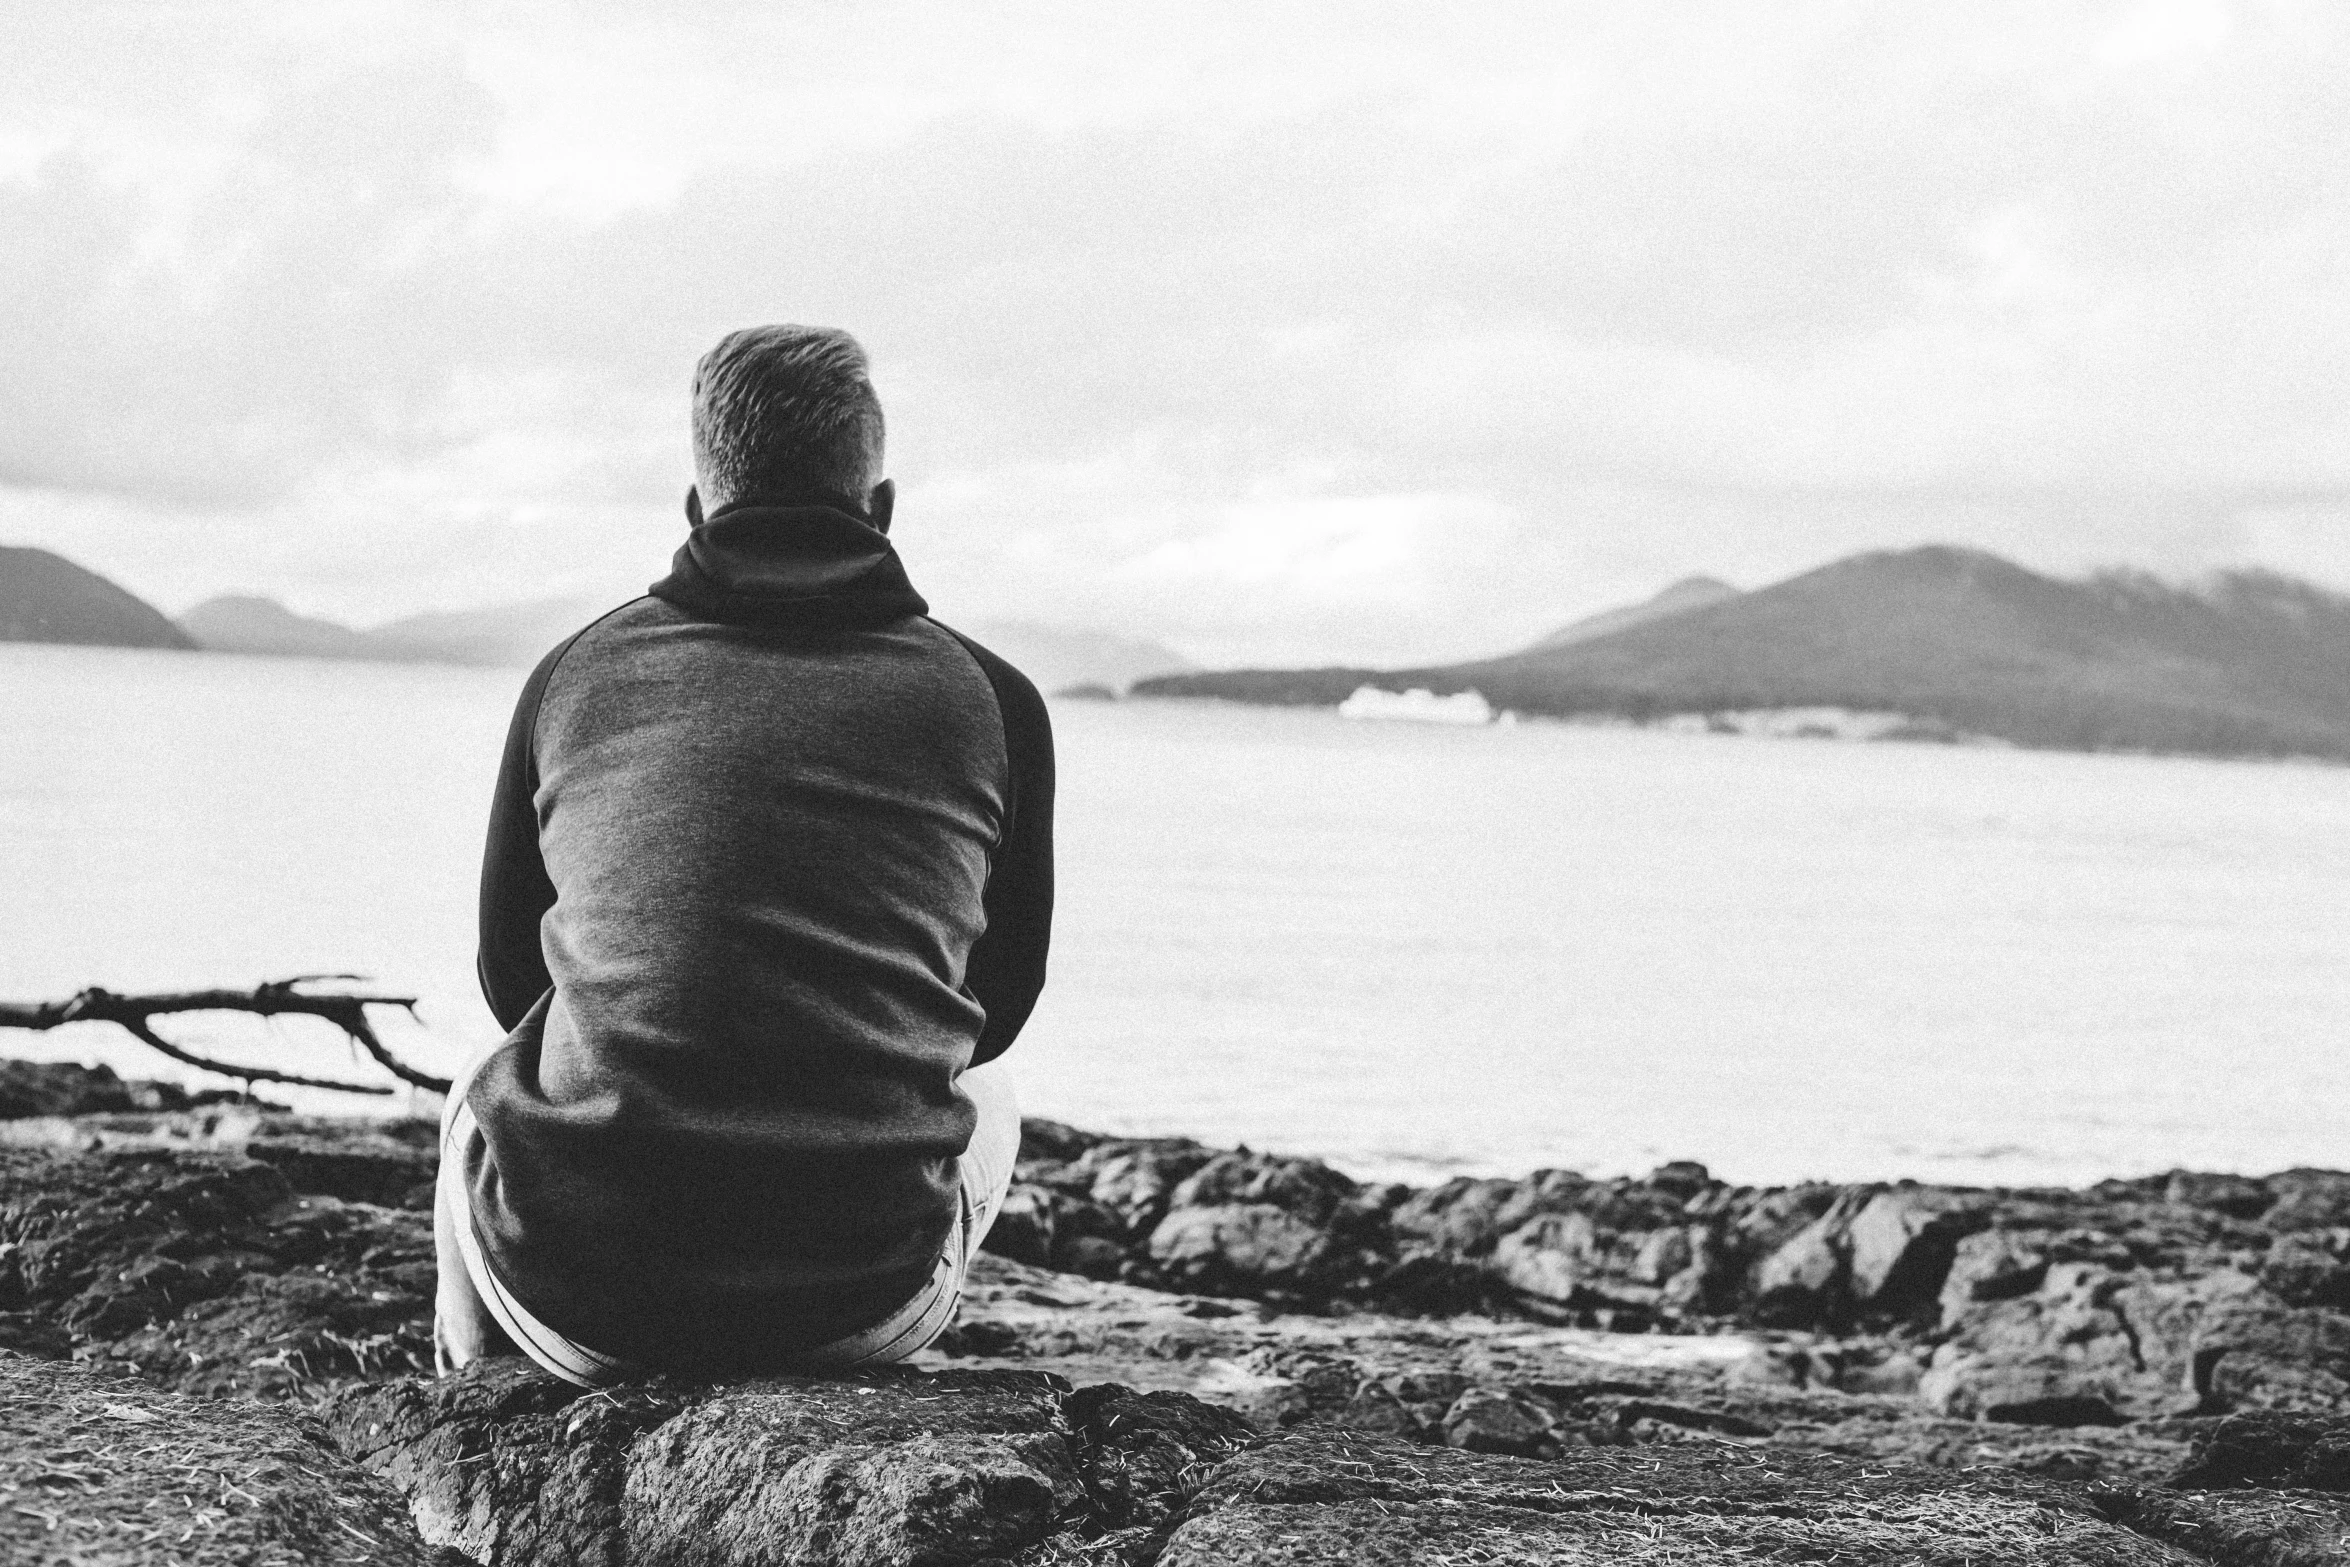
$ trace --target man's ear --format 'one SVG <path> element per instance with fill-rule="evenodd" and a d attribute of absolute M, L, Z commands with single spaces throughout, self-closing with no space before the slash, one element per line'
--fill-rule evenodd
<path fill-rule="evenodd" d="M 872 525 L 879 531 L 887 534 L 894 510 L 895 488 L 893 480 L 885 479 L 875 485 L 868 498 L 867 509 Z"/>
<path fill-rule="evenodd" d="M 685 505 L 685 510 L 691 527 L 699 527 L 705 521 L 697 486 L 689 485 Z"/>

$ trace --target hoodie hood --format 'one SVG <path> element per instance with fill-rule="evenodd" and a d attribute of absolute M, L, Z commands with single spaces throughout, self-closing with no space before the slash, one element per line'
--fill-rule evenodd
<path fill-rule="evenodd" d="M 696 524 L 673 558 L 671 574 L 651 586 L 651 593 L 705 620 L 775 629 L 845 630 L 873 628 L 927 612 L 927 603 L 911 585 L 888 537 L 836 497 L 818 496 L 788 504 L 745 502 L 726 506 L 704 518 L 689 500 L 688 514 Z"/>

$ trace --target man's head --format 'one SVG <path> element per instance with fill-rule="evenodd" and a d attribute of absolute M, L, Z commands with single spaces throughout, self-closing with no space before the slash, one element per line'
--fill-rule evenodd
<path fill-rule="evenodd" d="M 784 324 L 745 328 L 725 336 L 697 365 L 693 386 L 692 433 L 698 489 L 705 514 L 739 501 L 800 498 L 812 491 L 828 492 L 856 503 L 886 528 L 893 488 L 882 477 L 884 422 L 864 351 L 851 335 L 834 329 Z"/>

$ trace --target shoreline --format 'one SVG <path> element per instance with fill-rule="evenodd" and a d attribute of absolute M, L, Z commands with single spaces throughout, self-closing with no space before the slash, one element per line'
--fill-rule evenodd
<path fill-rule="evenodd" d="M 1550 1172 L 1414 1186 L 1362 1184 L 1314 1160 L 1028 1123 L 1017 1178 L 947 1335 L 903 1369 L 692 1388 L 657 1379 L 589 1397 L 511 1358 L 431 1377 L 433 1123 L 211 1106 L 0 1118 L 0 1462 L 0 1486 L 76 1529 L 152 1514 L 182 1477 L 121 1470 L 106 1506 L 42 1480 L 61 1420 L 169 1420 L 232 1454 L 254 1448 L 310 1489 L 255 1506 L 255 1529 L 291 1509 L 362 1508 L 380 1539 L 388 1507 L 408 1510 L 415 1544 L 380 1560 L 627 1563 L 685 1516 L 740 1543 L 691 1556 L 719 1567 L 798 1541 L 791 1559 L 1048 1567 L 1347 1562 L 1473 1541 L 1497 1562 L 1652 1558 L 1582 1537 L 1612 1515 L 1528 1499 L 1586 1491 L 1635 1509 L 1655 1561 L 1740 1561 L 1755 1518 L 1787 1518 L 1855 1563 L 1951 1560 L 2253 1563 L 2350 1560 L 2350 1474 L 2324 1456 L 2350 1440 L 2350 1173 L 2208 1174 L 2009 1192 L 1900 1183 L 1732 1188 L 1686 1160 L 1628 1180 Z M 2004 1507 L 2019 1531 L 1989 1552 L 1971 1521 Z M 1914 1533 L 1883 1534 L 1889 1504 Z"/>
<path fill-rule="evenodd" d="M 1981 1153 L 1912 1154 L 1884 1159 L 1882 1172 L 1806 1170 L 1782 1177 L 1743 1175 L 1714 1160 L 1681 1153 L 1647 1152 L 1638 1160 L 1572 1161 L 1563 1165 L 1592 1180 L 1634 1179 L 1663 1163 L 1697 1162 L 1730 1187 L 1919 1185 L 1991 1192 L 2082 1192 L 2111 1181 L 2138 1182 L 2166 1177 L 2181 1169 L 2260 1180 L 2296 1168 L 2333 1168 L 2322 1159 L 2297 1161 L 2288 1156 L 2184 1163 L 2169 1155 L 2098 1162 L 2048 1178 L 1998 1178 L 1997 1167 L 2010 1158 L 2033 1164 L 2046 1162 L 2034 1149 L 1996 1147 Z M 1561 1163 L 1530 1152 L 1519 1158 L 1300 1151 L 1301 1142 L 1243 1132 L 1205 1133 L 1192 1123 L 1160 1127 L 1115 1115 L 1084 1118 L 1096 1135 L 1121 1142 L 1188 1141 L 1243 1150 L 1272 1150 L 1328 1166 L 1364 1186 L 1433 1186 L 1455 1178 L 1516 1180 Z M 160 1110 L 194 1100 L 225 1104 L 238 1100 L 238 1090 L 211 1083 L 130 1075 L 158 1063 L 151 1049 L 125 1036 L 101 1044 L 60 1034 L 20 1036 L 9 1053 L 0 1053 L 0 1127 L 11 1115 L 6 1077 L 13 1063 L 35 1073 L 107 1074 L 145 1098 L 82 1102 L 63 1092 L 51 1113 L 78 1114 L 72 1107 Z M 439 1096 L 399 1086 L 379 1100 L 263 1083 L 254 1095 L 255 1108 L 336 1122 L 361 1122 L 437 1114 Z"/>

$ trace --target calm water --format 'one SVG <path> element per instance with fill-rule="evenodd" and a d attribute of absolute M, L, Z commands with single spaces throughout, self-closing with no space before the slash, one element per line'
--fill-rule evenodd
<path fill-rule="evenodd" d="M 1062 900 L 1053 982 L 1015 1056 L 1030 1109 L 1085 1124 L 1319 1153 L 1358 1171 L 1409 1176 L 1564 1165 L 1608 1173 L 1693 1155 L 1736 1180 L 1909 1175 L 1985 1181 L 2076 1181 L 2183 1165 L 2254 1170 L 2350 1158 L 2350 769 L 1668 735 L 1534 725 L 1473 731 L 1346 723 L 1328 714 L 1140 703 L 1060 707 Z M 0 645 L 0 996 L 244 982 L 305 970 L 357 970 L 422 997 L 425 1026 L 393 1029 L 399 1047 L 443 1067 L 495 1030 L 472 987 L 472 887 L 490 780 L 519 674 Z M 343 1048 L 302 1024 L 203 1018 L 177 1032 L 221 1053 L 334 1065 Z M 94 1026 L 0 1043 L 154 1074 L 162 1063 Z"/>

